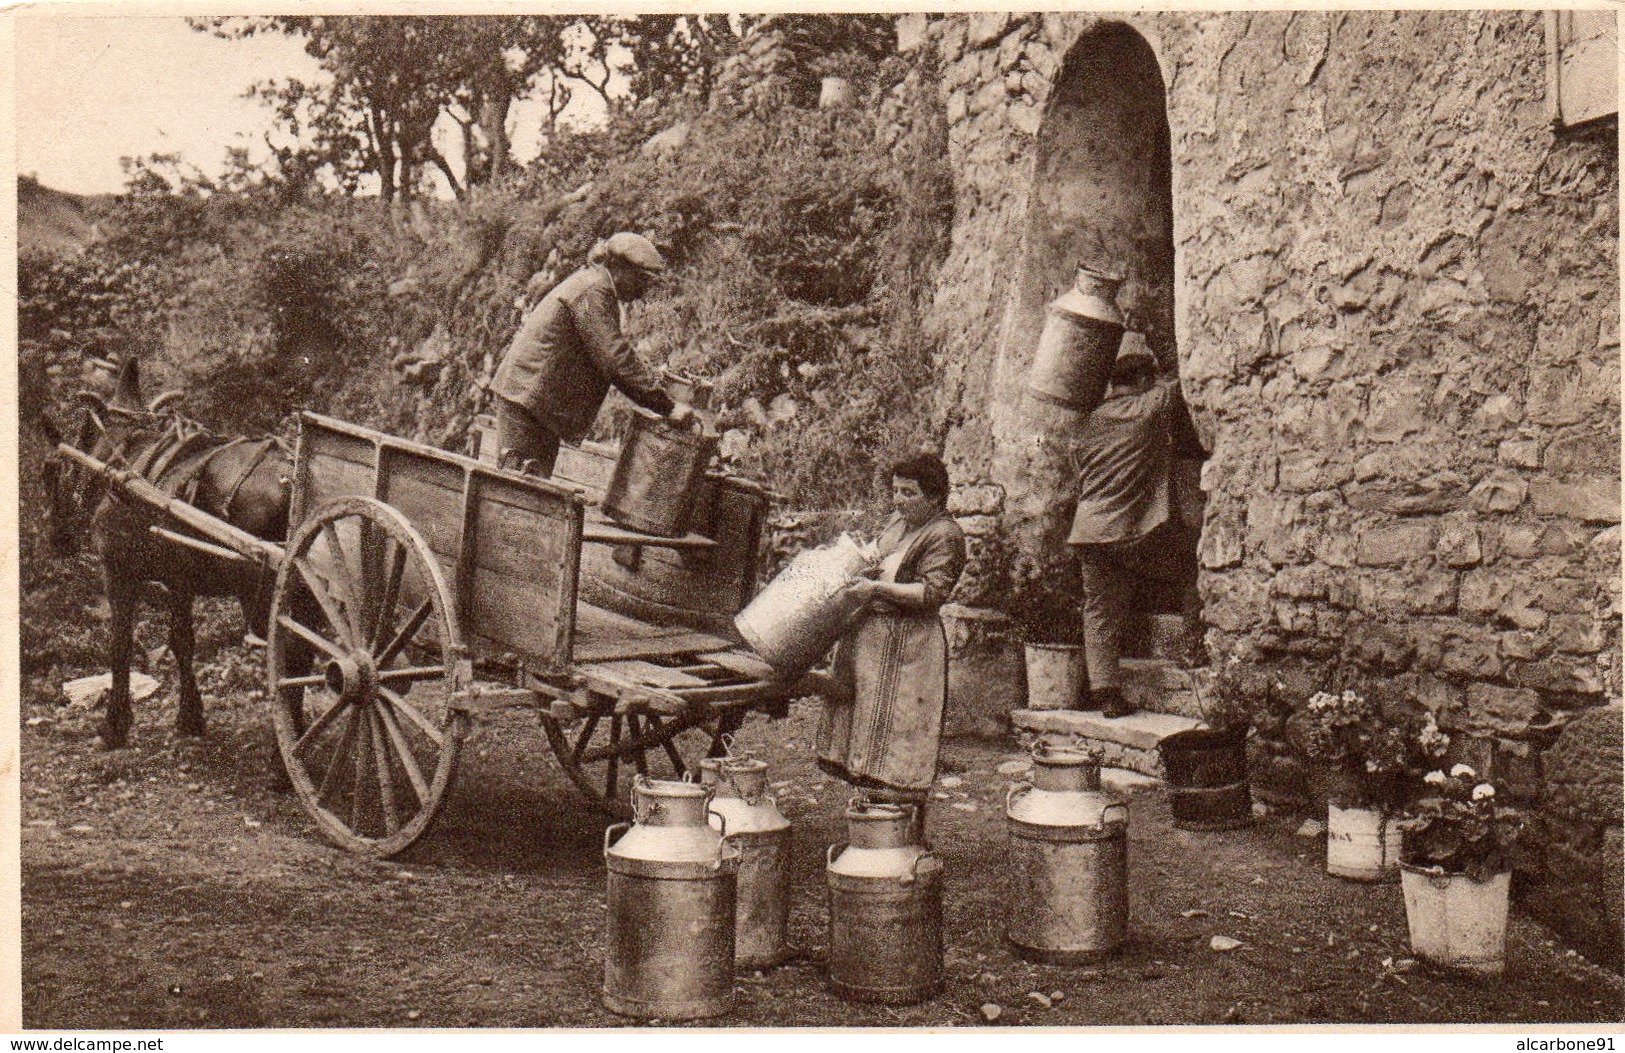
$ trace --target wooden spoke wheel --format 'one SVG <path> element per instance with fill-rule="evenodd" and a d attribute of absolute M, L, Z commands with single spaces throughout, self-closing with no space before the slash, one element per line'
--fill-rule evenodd
<path fill-rule="evenodd" d="M 346 850 L 383 858 L 407 849 L 424 833 L 438 813 L 453 779 L 468 718 L 453 702 L 459 686 L 461 641 L 455 607 L 436 558 L 418 532 L 392 507 L 367 497 L 348 497 L 329 502 L 291 536 L 272 594 L 268 640 L 269 691 L 280 754 L 296 795 L 326 836 Z"/>
<path fill-rule="evenodd" d="M 746 709 L 738 707 L 718 710 L 702 709 L 676 716 L 616 714 L 607 709 L 569 724 L 543 713 L 539 715 L 550 746 L 569 779 L 595 807 L 620 820 L 631 819 L 630 790 L 633 778 L 640 773 L 656 779 L 700 779 L 699 760 L 724 754 L 724 737 L 736 731 L 745 720 Z"/>

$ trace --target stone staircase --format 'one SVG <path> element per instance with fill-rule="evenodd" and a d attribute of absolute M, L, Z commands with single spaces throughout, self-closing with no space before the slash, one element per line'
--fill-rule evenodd
<path fill-rule="evenodd" d="M 1139 648 L 1145 656 L 1121 660 L 1123 695 L 1137 707 L 1136 714 L 1108 720 L 1098 711 L 1017 709 L 1011 713 L 1012 725 L 1024 736 L 1071 736 L 1081 744 L 1100 751 L 1105 765 L 1160 779 L 1164 775 L 1157 744 L 1170 735 L 1199 726 L 1201 713 L 1197 690 L 1205 687 L 1205 669 L 1189 669 L 1191 629 L 1182 615 L 1151 615 L 1139 637 Z"/>

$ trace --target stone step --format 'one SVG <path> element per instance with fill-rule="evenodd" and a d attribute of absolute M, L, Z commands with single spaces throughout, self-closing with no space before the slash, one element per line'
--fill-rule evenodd
<path fill-rule="evenodd" d="M 1157 744 L 1172 734 L 1197 727 L 1199 722 L 1189 717 L 1155 712 L 1138 712 L 1122 718 L 1105 718 L 1099 711 L 1017 710 L 1011 713 L 1011 722 L 1017 730 L 1035 735 L 1070 736 L 1081 745 L 1099 751 L 1104 765 L 1126 769 L 1159 779 L 1165 777 Z"/>
<path fill-rule="evenodd" d="M 1163 787 L 1163 782 L 1160 778 L 1126 768 L 1103 766 L 1101 770 L 1101 786 L 1104 791 L 1120 796 L 1133 796 L 1154 791 Z"/>

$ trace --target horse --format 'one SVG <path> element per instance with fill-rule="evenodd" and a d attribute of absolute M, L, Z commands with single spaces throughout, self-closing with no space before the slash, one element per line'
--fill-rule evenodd
<path fill-rule="evenodd" d="M 109 659 L 111 678 L 100 735 L 105 749 L 125 747 L 132 722 L 130 684 L 135 621 L 145 584 L 160 585 L 169 617 L 169 646 L 176 662 L 179 697 L 175 731 L 182 736 L 201 736 L 205 730 L 202 700 L 195 677 L 193 605 L 196 597 L 234 596 L 240 601 L 250 632 L 265 637 L 273 574 L 255 564 L 212 554 L 153 534 L 149 526 L 173 526 L 161 512 L 111 491 L 105 479 L 82 466 L 51 463 L 43 475 L 50 494 L 47 538 L 59 556 L 78 551 L 87 532 L 100 559 L 109 612 Z M 280 439 L 221 438 L 165 407 L 168 394 L 143 404 L 138 360 L 132 355 L 120 365 L 111 399 L 84 392 L 85 414 L 74 445 L 105 463 L 129 469 L 159 488 L 265 541 L 282 542 L 287 534 L 292 466 L 290 451 Z M 47 435 L 55 446 L 61 435 L 45 420 Z"/>

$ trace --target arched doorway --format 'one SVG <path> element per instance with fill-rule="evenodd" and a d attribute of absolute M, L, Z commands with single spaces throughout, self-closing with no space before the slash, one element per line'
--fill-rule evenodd
<path fill-rule="evenodd" d="M 1037 439 L 1024 389 L 1050 301 L 1073 283 L 1080 263 L 1115 271 L 1125 279 L 1117 300 L 1131 331 L 1125 340 L 1143 340 L 1167 372 L 1177 372 L 1179 359 L 1174 338 L 1172 187 L 1170 137 L 1163 80 L 1154 50 L 1133 27 L 1107 20 L 1086 31 L 1068 51 L 1056 77 L 1037 136 L 1034 176 L 1010 309 L 1002 339 L 994 422 L 994 475 L 1006 490 L 1007 523 L 1029 551 L 1038 548 L 1041 561 L 1060 568 L 1071 561 L 1063 545 L 1075 498 L 1062 444 Z M 1179 646 L 1194 652 L 1196 604 L 1196 552 L 1200 520 L 1199 461 L 1180 463 L 1175 477 L 1185 514 L 1148 561 L 1125 654 L 1147 654 L 1153 637 L 1180 631 Z"/>

